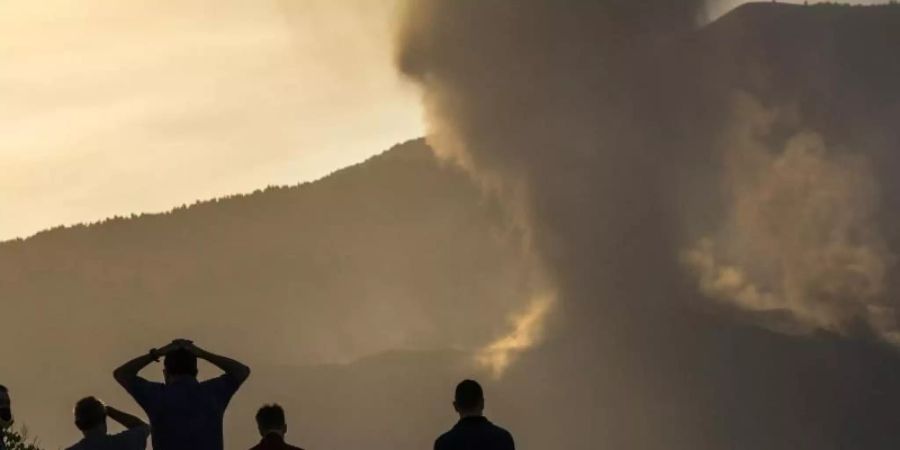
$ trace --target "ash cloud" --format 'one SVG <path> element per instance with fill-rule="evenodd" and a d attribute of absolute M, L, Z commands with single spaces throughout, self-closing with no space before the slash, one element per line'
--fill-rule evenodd
<path fill-rule="evenodd" d="M 880 202 L 879 190 L 868 158 L 863 155 L 840 153 L 829 149 L 821 134 L 810 131 L 791 133 L 774 144 L 782 148 L 771 148 L 771 135 L 779 122 L 784 122 L 785 112 L 768 110 L 755 99 L 745 94 L 735 100 L 734 126 L 724 138 L 724 186 L 729 207 L 719 231 L 703 238 L 684 254 L 684 261 L 698 276 L 700 289 L 710 297 L 730 302 L 747 311 L 763 313 L 786 311 L 791 322 L 771 325 L 797 331 L 824 329 L 848 333 L 860 320 L 889 342 L 897 343 L 897 312 L 887 295 L 887 276 L 894 260 L 876 218 Z"/>
<path fill-rule="evenodd" d="M 899 240 L 881 225 L 896 195 L 882 195 L 883 167 L 897 167 L 887 148 L 900 140 L 885 127 L 875 134 L 871 113 L 873 81 L 881 84 L 884 72 L 859 67 L 861 42 L 881 50 L 885 37 L 866 32 L 888 17 L 853 8 L 755 4 L 700 30 L 706 5 L 695 1 L 409 1 L 398 41 L 397 67 L 422 88 L 431 144 L 438 153 L 460 164 L 489 191 L 505 200 L 512 223 L 523 230 L 525 254 L 533 255 L 543 288 L 557 293 L 552 322 L 508 370 L 506 382 L 530 392 L 547 387 L 539 380 L 566 380 L 532 399 L 539 410 L 562 411 L 541 433 L 528 436 L 539 447 L 595 448 L 597 443 L 628 448 L 842 448 L 849 438 L 857 448 L 885 448 L 898 443 L 890 430 L 890 402 L 900 394 L 887 380 L 897 367 L 895 354 L 871 336 L 892 341 L 896 313 L 891 301 L 892 246 Z M 847 38 L 831 39 L 829 25 L 840 22 Z M 855 117 L 840 105 L 849 105 L 864 113 Z M 744 104 L 735 105 L 735 96 L 746 91 Z M 775 119 L 771 111 L 793 111 Z"/>
<path fill-rule="evenodd" d="M 661 119 L 656 109 L 673 93 L 649 78 L 649 61 L 668 58 L 665 52 L 672 42 L 695 28 L 704 6 L 698 1 L 666 1 L 642 2 L 619 1 L 559 3 L 551 1 L 446 2 L 442 1 L 408 2 L 399 41 L 397 60 L 400 70 L 423 87 L 430 141 L 438 153 L 463 165 L 488 190 L 506 199 L 512 224 L 523 231 L 525 252 L 540 260 L 536 274 L 571 264 L 578 266 L 611 264 L 630 245 L 619 238 L 629 234 L 665 236 L 664 231 L 634 230 L 659 217 L 663 207 L 655 197 L 662 171 L 666 170 L 640 134 L 641 127 Z M 599 259 L 580 260 L 588 249 L 601 251 Z M 544 276 L 552 284 L 560 282 L 559 273 Z M 636 202 L 622 202 L 620 196 L 628 193 Z M 555 286 L 540 286 L 537 290 L 553 290 Z"/>

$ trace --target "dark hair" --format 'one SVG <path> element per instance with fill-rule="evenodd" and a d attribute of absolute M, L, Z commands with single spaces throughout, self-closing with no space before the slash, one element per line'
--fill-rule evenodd
<path fill-rule="evenodd" d="M 164 366 L 167 376 L 189 375 L 196 377 L 198 373 L 197 364 L 197 357 L 192 353 L 185 349 L 176 349 L 166 354 L 164 361 Z"/>
<path fill-rule="evenodd" d="M 482 388 L 478 382 L 467 378 L 458 384 L 455 391 L 455 403 L 458 408 L 464 410 L 469 410 L 477 408 L 483 403 L 484 398 Z"/>
<path fill-rule="evenodd" d="M 8 390 L 5 385 L 0 384 L 0 392 L 8 392 Z"/>
<path fill-rule="evenodd" d="M 85 397 L 77 402 L 74 411 L 75 419 L 75 423 L 79 430 L 84 431 L 92 429 L 105 422 L 107 416 L 105 405 L 99 400 L 94 397 Z"/>
<path fill-rule="evenodd" d="M 277 429 L 286 425 L 284 410 L 279 404 L 269 404 L 261 407 L 256 414 L 256 421 L 260 429 L 263 430 Z"/>

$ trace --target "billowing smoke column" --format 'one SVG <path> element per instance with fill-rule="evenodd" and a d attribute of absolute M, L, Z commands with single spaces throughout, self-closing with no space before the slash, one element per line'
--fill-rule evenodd
<path fill-rule="evenodd" d="M 535 300 L 524 301 L 512 333 L 485 348 L 478 357 L 522 391 L 532 392 L 534 410 L 554 413 L 531 438 L 534 447 L 662 449 L 729 448 L 844 448 L 848 438 L 853 448 L 878 448 L 899 443 L 891 432 L 890 407 L 900 396 L 888 373 L 900 372 L 893 352 L 872 341 L 871 336 L 894 341 L 896 312 L 890 300 L 891 239 L 883 235 L 879 175 L 863 149 L 848 151 L 855 125 L 847 123 L 823 131 L 837 104 L 832 96 L 800 96 L 816 114 L 807 124 L 805 109 L 781 101 L 801 70 L 784 69 L 784 84 L 767 68 L 748 64 L 730 47 L 715 55 L 716 42 L 703 41 L 713 32 L 733 37 L 731 45 L 752 47 L 740 33 L 760 10 L 698 32 L 704 6 L 700 1 L 417 0 L 408 4 L 399 41 L 397 66 L 423 89 L 432 147 L 440 154 L 466 167 L 488 191 L 505 199 L 513 225 L 522 230 L 524 254 L 535 262 Z M 817 81 L 828 87 L 852 78 L 826 75 L 824 62 Z M 849 348 L 831 333 L 838 332 L 865 347 Z M 770 96 L 765 107 L 755 96 L 762 91 Z M 753 84 L 776 83 L 778 90 Z"/>
<path fill-rule="evenodd" d="M 780 316 L 762 321 L 780 329 L 845 331 L 860 322 L 894 342 L 896 311 L 886 299 L 886 277 L 893 258 L 875 222 L 879 190 L 862 156 L 832 156 L 816 130 L 804 129 L 796 113 L 768 111 L 749 94 L 696 85 L 700 73 L 683 66 L 689 59 L 680 44 L 699 24 L 704 5 L 695 1 L 613 1 L 561 3 L 548 1 L 447 2 L 435 0 L 409 3 L 398 60 L 401 70 L 423 86 L 435 150 L 466 166 L 489 189 L 507 198 L 514 222 L 526 230 L 528 253 L 549 266 L 551 280 L 573 301 L 586 292 L 593 294 L 590 308 L 595 314 L 644 307 L 633 304 L 669 298 L 679 281 L 673 261 L 678 259 L 693 272 L 702 293 L 752 311 Z M 724 188 L 728 195 L 718 217 L 696 219 L 679 202 L 699 184 L 685 176 L 707 181 L 706 190 Z M 797 135 L 781 149 L 769 149 L 769 137 L 787 127 Z M 709 155 L 723 162 L 698 175 L 692 164 Z M 692 243 L 684 229 L 718 229 Z"/>
<path fill-rule="evenodd" d="M 647 62 L 666 57 L 665 50 L 670 41 L 693 29 L 699 20 L 699 1 L 641 1 L 569 2 L 563 9 L 557 1 L 409 1 L 397 61 L 403 72 L 423 85 L 430 128 L 428 137 L 437 152 L 462 164 L 490 191 L 506 199 L 513 225 L 523 230 L 526 257 L 536 260 L 536 302 L 522 306 L 526 317 L 540 311 L 538 319 L 527 322 L 538 328 L 553 302 L 543 292 L 554 292 L 563 277 L 573 276 L 593 286 L 565 293 L 572 300 L 583 293 L 594 294 L 600 278 L 652 270 L 654 263 L 635 258 L 644 251 L 670 253 L 666 225 L 659 220 L 664 212 L 656 191 L 664 185 L 659 172 L 667 170 L 638 130 L 661 117 L 655 107 L 646 107 L 649 102 L 663 102 L 669 93 L 645 76 Z M 500 347 L 511 339 L 508 335 L 484 351 Z M 592 300 L 590 309 L 608 306 L 619 301 L 602 304 Z M 489 364 L 495 368 L 505 365 L 495 360 Z"/>

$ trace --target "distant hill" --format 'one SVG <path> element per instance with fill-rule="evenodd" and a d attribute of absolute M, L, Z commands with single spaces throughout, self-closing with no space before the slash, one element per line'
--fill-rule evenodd
<path fill-rule="evenodd" d="M 505 317 L 526 298 L 516 244 L 506 231 L 499 209 L 456 167 L 439 162 L 421 139 L 402 144 L 361 164 L 337 172 L 317 182 L 290 187 L 278 187 L 176 209 L 170 213 L 117 218 L 96 224 L 54 229 L 27 239 L 0 244 L 0 292 L 5 324 L 0 330 L 0 341 L 5 343 L 0 377 L 23 401 L 23 418 L 47 440 L 73 434 L 68 413 L 71 401 L 93 389 L 117 399 L 109 372 L 117 362 L 176 336 L 186 336 L 259 365 L 305 365 L 346 361 L 391 349 L 477 348 L 505 331 Z M 40 390 L 46 385 L 59 385 L 47 393 Z M 7 361 L 23 362 L 14 371 Z"/>
<path fill-rule="evenodd" d="M 405 143 L 364 163 L 340 171 L 317 182 L 291 187 L 272 187 L 263 191 L 181 207 L 169 213 L 116 218 L 96 224 L 54 229 L 27 239 L 0 244 L 0 281 L 6 306 L 22 308 L 17 311 L 26 321 L 51 322 L 57 332 L 66 331 L 72 345 L 89 341 L 79 330 L 101 327 L 128 327 L 152 321 L 159 327 L 147 333 L 203 333 L 202 328 L 255 330 L 254 345 L 277 345 L 291 341 L 291 356 L 300 361 L 343 361 L 387 348 L 428 347 L 438 344 L 466 347 L 486 341 L 496 330 L 489 327 L 474 335 L 456 333 L 449 325 L 466 319 L 465 309 L 478 305 L 485 317 L 500 317 L 519 300 L 508 288 L 517 284 L 514 243 L 505 237 L 500 212 L 454 166 L 438 163 L 422 140 Z M 248 338 L 237 333 L 228 344 L 238 347 Z M 29 337 L 40 340 L 46 330 L 31 330 Z M 146 342 L 147 335 L 133 336 L 135 344 Z M 105 323 L 108 315 L 116 317 L 117 323 Z"/>

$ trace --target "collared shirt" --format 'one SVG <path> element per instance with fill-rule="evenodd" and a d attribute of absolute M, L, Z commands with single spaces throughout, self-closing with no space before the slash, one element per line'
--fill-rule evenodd
<path fill-rule="evenodd" d="M 200 383 L 192 377 L 180 377 L 166 384 L 151 382 L 138 376 L 129 386 L 128 391 L 145 412 L 150 420 L 152 431 L 152 441 L 154 450 L 223 450 L 223 423 L 224 413 L 229 402 L 242 383 L 227 374 Z"/>
<path fill-rule="evenodd" d="M 434 450 L 515 450 L 514 441 L 511 434 L 504 429 L 491 423 L 487 418 L 479 416 L 463 418 L 449 431 L 445 433 L 437 439 L 434 446 Z"/>
<path fill-rule="evenodd" d="M 270 433 L 263 437 L 260 443 L 250 449 L 251 450 L 304 450 L 302 449 L 285 443 L 284 438 L 280 435 L 276 433 Z"/>
<path fill-rule="evenodd" d="M 117 434 L 93 436 L 86 437 L 74 445 L 68 448 L 68 450 L 145 450 L 147 439 L 150 433 L 150 427 L 144 425 L 129 429 Z"/>

